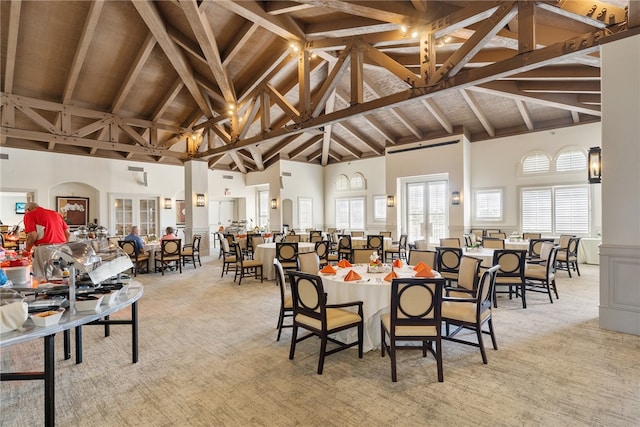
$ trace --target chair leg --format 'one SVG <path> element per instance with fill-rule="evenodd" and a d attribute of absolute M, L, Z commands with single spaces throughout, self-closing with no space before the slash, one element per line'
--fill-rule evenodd
<path fill-rule="evenodd" d="M 328 336 L 324 335 L 321 338 L 321 344 L 317 374 L 321 375 L 323 371 L 324 360 L 326 351 L 327 343 L 327 337 Z"/>
<path fill-rule="evenodd" d="M 527 308 L 526 303 L 526 283 L 523 281 L 520 286 L 521 287 L 521 291 L 522 305 L 523 309 L 525 309 Z"/>
<path fill-rule="evenodd" d="M 283 322 L 284 320 L 284 310 L 281 308 L 278 321 L 277 328 L 278 330 L 277 341 L 279 341 L 281 336 Z"/>
<path fill-rule="evenodd" d="M 575 269 L 579 277 L 580 276 L 581 276 L 579 268 L 578 263 L 576 260 L 574 263 Z"/>
<path fill-rule="evenodd" d="M 492 320 L 490 317 L 487 322 L 494 350 L 498 350 L 497 342 L 495 336 L 493 327 Z"/>
<path fill-rule="evenodd" d="M 292 333 L 289 358 L 291 360 L 295 359 L 294 358 L 295 350 L 297 338 L 298 327 L 294 324 L 292 329 L 293 329 Z"/>
<path fill-rule="evenodd" d="M 359 342 L 358 347 L 358 356 L 361 360 L 363 357 L 363 341 L 364 325 L 362 321 L 358 327 L 358 338 Z"/>
<path fill-rule="evenodd" d="M 555 292 L 556 299 L 559 299 L 558 292 L 557 293 L 557 288 L 555 280 L 556 279 L 552 280 L 551 285 L 552 283 L 554 294 Z"/>
<path fill-rule="evenodd" d="M 551 282 L 547 281 L 546 281 L 545 285 L 546 285 L 548 295 L 551 303 L 553 303 L 553 301 L 551 291 Z"/>
<path fill-rule="evenodd" d="M 396 352 L 395 343 L 390 336 L 390 342 L 389 353 L 391 364 L 391 370 L 392 382 L 397 382 L 396 356 Z"/>
<path fill-rule="evenodd" d="M 436 360 L 437 364 L 438 382 L 443 382 L 443 370 L 442 349 L 442 345 L 441 340 L 439 337 L 436 341 Z"/>
<path fill-rule="evenodd" d="M 488 363 L 486 354 L 483 341 L 482 334 L 481 324 L 478 322 L 476 325 L 476 330 L 478 342 L 481 353 L 482 359 L 484 364 Z"/>

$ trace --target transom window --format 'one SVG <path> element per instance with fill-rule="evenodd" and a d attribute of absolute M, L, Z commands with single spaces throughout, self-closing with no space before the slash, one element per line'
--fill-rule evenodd
<path fill-rule="evenodd" d="M 345 191 L 349 190 L 349 180 L 347 176 L 345 175 L 339 175 L 336 180 L 336 190 L 339 191 Z"/>
<path fill-rule="evenodd" d="M 353 190 L 361 190 L 365 189 L 365 180 L 363 175 L 359 173 L 355 173 L 350 179 L 350 189 Z"/>
<path fill-rule="evenodd" d="M 542 152 L 537 151 L 528 154 L 523 158 L 522 163 L 522 174 L 532 174 L 545 172 L 549 172 L 550 168 L 550 159 L 546 154 Z"/>
<path fill-rule="evenodd" d="M 576 147 L 572 147 L 561 151 L 557 156 L 556 161 L 556 171 L 560 172 L 585 170 L 587 166 L 587 160 L 586 155 L 584 151 Z"/>

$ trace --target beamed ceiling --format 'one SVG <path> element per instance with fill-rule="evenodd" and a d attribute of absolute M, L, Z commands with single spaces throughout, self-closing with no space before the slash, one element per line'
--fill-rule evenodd
<path fill-rule="evenodd" d="M 174 1 L 1 1 L 1 146 L 80 155 L 179 165 L 193 158 L 207 161 L 210 168 L 248 172 L 264 169 L 281 158 L 324 165 L 383 155 L 385 148 L 464 132 L 472 142 L 601 120 L 600 46 L 605 41 L 637 34 L 640 24 L 640 1 L 343 1 L 321 0 L 277 1 L 186 0 Z"/>

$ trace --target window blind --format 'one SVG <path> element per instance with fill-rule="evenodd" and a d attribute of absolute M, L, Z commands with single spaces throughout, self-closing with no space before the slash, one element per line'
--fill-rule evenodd
<path fill-rule="evenodd" d="M 551 188 L 541 188 L 537 189 L 523 189 L 521 193 L 521 204 L 522 226 L 523 230 L 529 232 L 535 232 L 548 233 L 552 232 L 552 193 Z"/>

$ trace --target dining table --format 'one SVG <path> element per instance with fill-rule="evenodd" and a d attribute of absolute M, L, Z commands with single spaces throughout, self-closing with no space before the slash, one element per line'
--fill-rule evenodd
<path fill-rule="evenodd" d="M 505 249 L 520 250 L 528 250 L 529 248 L 529 240 L 527 239 L 512 239 L 506 238 L 508 239 L 504 239 L 505 247 Z"/>
<path fill-rule="evenodd" d="M 155 271 L 155 261 L 156 255 L 161 249 L 161 243 L 158 239 L 154 241 L 150 241 L 144 244 L 144 251 L 149 254 L 148 267 L 148 271 L 151 272 Z"/>
<path fill-rule="evenodd" d="M 254 250 L 254 260 L 259 260 L 262 264 L 263 277 L 269 280 L 275 280 L 275 271 L 273 261 L 276 256 L 276 243 L 274 242 L 259 244 Z M 298 245 L 298 252 L 301 253 L 311 252 L 315 251 L 315 243 L 301 242 Z"/>
<path fill-rule="evenodd" d="M 367 246 L 367 237 L 351 237 L 351 242 L 352 248 L 356 249 L 359 248 L 366 248 Z M 384 237 L 383 240 L 383 249 L 386 250 L 392 245 L 392 239 L 389 237 Z"/>
<path fill-rule="evenodd" d="M 468 256 L 476 258 L 481 259 L 481 266 L 488 268 L 493 265 L 493 261 L 494 249 L 484 248 L 483 247 L 477 248 L 467 248 L 463 248 L 463 256 Z"/>
<path fill-rule="evenodd" d="M 356 264 L 351 267 L 343 268 L 335 266 L 337 272 L 333 274 L 318 273 L 322 280 L 324 290 L 327 295 L 327 304 L 335 304 L 356 301 L 362 301 L 364 326 L 363 341 L 363 351 L 367 352 L 380 347 L 381 342 L 380 319 L 381 314 L 389 311 L 391 299 L 391 283 L 384 280 L 391 270 L 391 265 L 386 266 L 381 273 L 369 273 L 367 264 Z M 349 343 L 357 341 L 357 328 L 352 328 L 335 334 L 335 338 L 341 341 Z M 413 277 L 416 273 L 411 266 L 404 264 L 402 268 L 394 268 L 394 272 L 401 278 Z M 344 281 L 346 274 L 352 270 L 359 274 L 362 279 L 354 281 Z M 436 277 L 440 277 L 439 273 L 434 271 Z"/>

